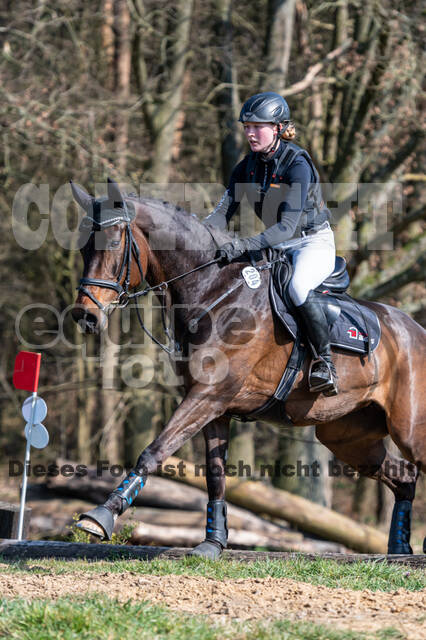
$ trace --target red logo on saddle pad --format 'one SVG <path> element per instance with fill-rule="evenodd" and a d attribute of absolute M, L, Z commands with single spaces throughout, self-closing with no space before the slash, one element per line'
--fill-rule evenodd
<path fill-rule="evenodd" d="M 361 340 L 366 341 L 368 338 L 368 336 L 360 331 L 355 327 L 351 326 L 347 331 L 348 334 L 350 338 L 357 340 Z"/>

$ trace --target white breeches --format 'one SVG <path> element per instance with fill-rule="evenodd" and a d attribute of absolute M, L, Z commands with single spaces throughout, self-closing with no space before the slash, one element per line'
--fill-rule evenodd
<path fill-rule="evenodd" d="M 296 306 L 300 306 L 305 302 L 310 290 L 314 289 L 318 286 L 331 274 L 334 269 L 335 261 L 335 249 L 334 236 L 330 226 L 312 235 L 302 238 L 300 243 L 296 247 L 287 250 L 287 254 L 290 258 L 293 264 L 294 272 L 290 282 L 288 291 L 292 301 Z"/>

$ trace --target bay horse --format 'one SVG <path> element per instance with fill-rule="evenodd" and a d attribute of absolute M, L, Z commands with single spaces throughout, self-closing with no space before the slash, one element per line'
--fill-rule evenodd
<path fill-rule="evenodd" d="M 110 538 L 117 517 L 125 511 L 145 484 L 147 476 L 201 429 L 205 437 L 208 499 L 206 539 L 192 551 L 196 554 L 216 559 L 226 545 L 225 467 L 231 415 L 252 416 L 273 395 L 291 353 L 293 341 L 282 325 L 274 320 L 268 293 L 268 270 L 259 270 L 262 286 L 255 291 L 247 286 L 232 287 L 241 278 L 242 260 L 222 267 L 213 258 L 216 248 L 211 231 L 192 214 L 165 202 L 121 194 L 118 184 L 108 181 L 108 196 L 96 199 L 71 182 L 74 198 L 86 213 L 82 220 L 84 270 L 72 316 L 87 333 L 105 330 L 108 314 L 118 306 L 123 306 L 144 281 L 160 296 L 168 310 L 175 307 L 174 350 L 188 356 L 175 361 L 176 370 L 184 381 L 185 397 L 161 432 L 140 455 L 134 468 L 103 504 L 82 515 L 78 526 L 100 537 Z M 363 303 L 375 310 L 381 325 L 381 341 L 369 358 L 335 349 L 333 356 L 339 379 L 339 395 L 330 397 L 308 391 L 307 376 L 309 363 L 305 362 L 285 403 L 285 412 L 271 409 L 262 414 L 261 420 L 273 424 L 303 426 L 315 424 L 317 437 L 336 457 L 364 475 L 382 482 L 394 492 L 395 503 L 389 535 L 388 553 L 412 554 L 410 543 L 411 508 L 419 471 L 426 471 L 426 436 L 424 371 L 425 355 L 425 331 L 410 317 L 396 308 L 380 303 Z M 392 456 L 385 448 L 383 440 L 389 434 L 406 459 Z M 214 230 L 220 245 L 230 240 L 230 233 Z M 201 319 L 200 312 L 203 308 L 210 311 Z"/>

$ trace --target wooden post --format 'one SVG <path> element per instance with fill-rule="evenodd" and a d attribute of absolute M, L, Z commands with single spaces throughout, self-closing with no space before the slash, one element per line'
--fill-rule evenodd
<path fill-rule="evenodd" d="M 19 505 L 9 503 L 0 501 L 0 539 L 18 539 L 19 512 Z M 31 513 L 31 508 L 26 507 L 24 512 L 23 527 L 23 538 L 25 539 L 28 537 Z"/>

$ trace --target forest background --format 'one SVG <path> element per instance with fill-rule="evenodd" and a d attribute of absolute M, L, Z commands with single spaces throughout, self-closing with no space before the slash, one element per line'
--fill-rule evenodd
<path fill-rule="evenodd" d="M 88 464 L 100 459 L 131 465 L 171 415 L 180 398 L 165 355 L 141 336 L 141 329 L 124 315 L 113 314 L 107 337 L 83 337 L 67 311 L 73 300 L 83 264 L 75 246 L 79 212 L 68 196 L 70 178 L 92 191 L 109 176 L 137 193 L 142 185 L 146 192 L 169 200 L 177 185 L 190 185 L 204 217 L 221 195 L 233 165 L 247 152 L 237 120 L 243 99 L 260 90 L 276 90 L 288 99 L 298 134 L 296 142 L 307 148 L 320 172 L 322 182 L 332 186 L 329 198 L 338 250 L 349 262 L 352 295 L 394 304 L 425 325 L 424 150 L 424 121 L 422 99 L 424 27 L 420 2 L 381 0 L 313 2 L 302 0 L 137 0 L 55 1 L 3 0 L 0 11 L 0 119 L 2 146 L 0 161 L 2 189 L 0 195 L 0 324 L 2 340 L 0 359 L 0 465 L 23 456 L 23 423 L 20 414 L 21 396 L 12 388 L 11 375 L 16 352 L 29 347 L 43 352 L 40 392 L 50 407 L 47 422 L 51 437 L 49 447 L 36 455 L 39 463 L 60 457 Z M 356 478 L 333 480 L 327 472 L 328 452 L 316 443 L 313 428 L 278 430 L 262 423 L 233 424 L 229 462 L 243 460 L 255 472 L 261 463 L 321 462 L 321 477 L 277 477 L 273 483 L 362 518 L 383 522 L 389 518 L 389 499 L 383 487 Z M 24 185 L 47 185 L 38 205 L 28 199 L 28 220 L 11 215 L 15 201 L 27 197 Z M 204 456 L 201 434 L 179 452 L 185 459 L 202 462 Z M 357 198 L 357 185 L 373 185 L 364 200 Z M 150 316 L 152 329 L 160 335 L 158 312 Z M 137 351 L 127 348 L 128 337 L 141 346 Z M 64 337 L 56 341 L 62 321 Z"/>

